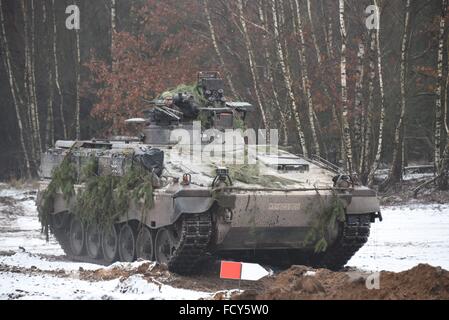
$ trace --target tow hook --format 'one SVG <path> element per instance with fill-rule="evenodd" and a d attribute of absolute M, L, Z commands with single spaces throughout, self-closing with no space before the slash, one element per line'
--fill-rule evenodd
<path fill-rule="evenodd" d="M 382 223 L 383 219 L 381 212 L 379 210 L 379 212 L 372 215 L 372 222 L 375 222 L 376 219 L 379 219 L 380 223 L 381 221 Z"/>

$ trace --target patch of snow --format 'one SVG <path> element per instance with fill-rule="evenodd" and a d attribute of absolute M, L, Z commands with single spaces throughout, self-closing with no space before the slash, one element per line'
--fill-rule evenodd
<path fill-rule="evenodd" d="M 85 270 L 97 270 L 103 267 L 102 266 L 94 264 L 57 261 L 51 261 L 47 260 L 43 257 L 33 254 L 26 252 L 21 253 L 17 253 L 11 256 L 0 256 L 0 264 L 8 265 L 11 266 L 27 268 L 35 267 L 39 270 L 46 271 L 54 271 L 58 270 L 73 271 L 77 271 L 81 268 Z"/>
<path fill-rule="evenodd" d="M 308 271 L 303 275 L 308 276 L 312 276 L 312 277 L 316 275 L 316 272 L 314 271 Z"/>
<path fill-rule="evenodd" d="M 143 279 L 142 275 L 135 275 L 130 277 L 125 280 L 120 282 L 114 290 L 116 292 L 129 295 L 130 294 L 137 297 L 142 296 L 142 297 L 149 296 L 154 299 L 163 299 L 186 300 L 197 300 L 201 298 L 208 298 L 212 295 L 210 293 L 181 289 L 174 288 L 170 286 L 152 283 L 150 283 L 144 279 Z"/>
<path fill-rule="evenodd" d="M 46 275 L 31 275 L 11 273 L 1 273 L 0 299 L 20 299 L 29 300 L 40 299 L 83 300 L 146 300 L 155 299 L 160 300 L 165 299 L 169 300 L 200 299 L 200 298 L 207 299 L 211 297 L 211 293 L 203 292 L 199 292 L 183 289 L 178 289 L 164 285 L 160 287 L 158 285 L 148 282 L 140 276 L 133 276 L 123 281 L 119 279 L 99 282 L 91 282 L 70 278 L 65 278 L 53 277 Z"/>
<path fill-rule="evenodd" d="M 371 234 L 369 240 L 350 261 L 347 265 L 367 270 L 376 271 L 384 270 L 397 272 L 407 270 L 422 262 L 449 270 L 449 205 L 440 205 L 436 204 L 430 205 L 414 204 L 410 205 L 383 208 L 382 213 L 384 220 L 371 225 Z"/>
<path fill-rule="evenodd" d="M 430 179 L 434 177 L 434 174 L 432 173 L 407 173 L 403 178 L 404 181 L 415 180 L 425 180 Z"/>
<path fill-rule="evenodd" d="M 141 266 L 148 263 L 150 264 L 149 267 L 150 271 L 156 264 L 156 262 L 142 260 L 144 261 L 124 262 L 116 262 L 107 267 L 104 268 L 105 270 L 120 269 L 127 271 L 135 270 L 139 268 Z"/>
<path fill-rule="evenodd" d="M 8 197 L 17 201 L 12 208 L 0 204 L 0 251 L 11 251 L 18 252 L 20 247 L 31 253 L 40 253 L 52 255 L 64 255 L 63 251 L 60 246 L 53 237 L 50 237 L 49 242 L 46 241 L 46 236 L 41 233 L 41 225 L 38 219 L 38 215 L 34 201 L 35 195 L 26 195 L 30 192 L 29 190 L 3 189 L 0 186 L 0 197 Z"/>

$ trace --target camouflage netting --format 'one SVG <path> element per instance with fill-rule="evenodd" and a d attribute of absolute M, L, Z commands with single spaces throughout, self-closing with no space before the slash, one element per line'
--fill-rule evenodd
<path fill-rule="evenodd" d="M 76 168 L 71 162 L 71 152 L 69 152 L 61 164 L 54 170 L 52 180 L 43 194 L 41 203 L 38 207 L 39 219 L 42 225 L 42 231 L 46 234 L 48 240 L 50 217 L 54 210 L 54 202 L 58 193 L 62 192 L 65 201 L 69 202 L 76 196 L 74 203 L 70 209 L 81 221 L 87 225 L 95 223 L 104 228 L 108 228 L 121 216 L 127 213 L 131 201 L 141 202 L 142 206 L 142 212 L 153 207 L 154 203 L 153 196 L 153 186 L 154 180 L 153 173 L 143 168 L 139 163 L 133 162 L 122 177 L 109 175 L 103 176 L 98 176 L 98 162 L 96 157 L 92 156 L 82 169 L 78 177 Z M 83 187 L 75 194 L 75 183 L 82 183 Z"/>
<path fill-rule="evenodd" d="M 207 102 L 204 98 L 204 97 L 201 91 L 202 90 L 198 85 L 194 84 L 189 85 L 187 84 L 182 84 L 174 88 L 166 91 L 158 98 L 163 99 L 167 96 L 172 96 L 176 95 L 180 93 L 187 93 L 193 95 L 195 102 L 196 102 L 201 106 L 205 106 Z"/>
<path fill-rule="evenodd" d="M 326 251 L 328 247 L 328 243 L 326 239 L 327 234 L 329 229 L 334 227 L 336 223 L 345 221 L 345 210 L 344 206 L 342 202 L 337 195 L 333 194 L 329 205 L 327 206 L 322 205 L 322 209 L 318 215 L 316 216 L 311 229 L 306 236 L 304 242 L 304 246 L 308 246 L 310 244 L 314 244 L 314 248 L 316 253 L 320 253 Z M 319 194 L 320 200 L 322 200 L 320 195 Z"/>

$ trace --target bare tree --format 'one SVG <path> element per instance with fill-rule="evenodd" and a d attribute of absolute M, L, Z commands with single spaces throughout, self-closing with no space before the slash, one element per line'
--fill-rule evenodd
<path fill-rule="evenodd" d="M 364 121 L 363 148 L 363 154 L 360 171 L 362 175 L 363 183 L 370 179 L 367 176 L 369 176 L 371 152 L 373 143 L 373 127 L 374 105 L 374 93 L 375 85 L 374 87 L 375 77 L 375 52 L 376 40 L 375 31 L 373 30 L 370 35 L 370 51 L 369 60 L 368 95 L 368 101 L 366 110 L 363 117 Z"/>
<path fill-rule="evenodd" d="M 265 110 L 261 99 L 261 95 L 259 89 L 259 78 L 257 73 L 256 66 L 255 55 L 252 46 L 251 40 L 249 35 L 245 17 L 244 18 L 243 5 L 243 0 L 237 0 L 237 4 L 239 15 L 240 23 L 242 27 L 243 36 L 248 56 L 250 71 L 252 79 L 254 92 L 256 96 L 257 103 L 258 103 L 259 110 L 261 114 L 264 127 L 268 129 L 269 125 Z"/>
<path fill-rule="evenodd" d="M 75 125 L 76 139 L 79 140 L 81 139 L 80 116 L 80 79 L 81 65 L 80 42 L 80 31 L 79 29 L 75 29 L 76 41 L 76 89 L 75 112 Z"/>
<path fill-rule="evenodd" d="M 56 1 L 52 0 L 53 32 L 53 40 L 52 38 L 53 50 L 54 70 L 54 74 L 55 82 L 59 97 L 59 107 L 60 117 L 63 135 L 64 139 L 68 138 L 67 128 L 66 125 L 64 113 L 64 96 L 62 92 L 61 87 L 59 75 L 59 68 L 57 44 L 57 27 L 55 9 L 55 2 Z"/>
<path fill-rule="evenodd" d="M 356 84 L 355 107 L 356 113 L 354 131 L 355 138 L 354 141 L 354 147 L 357 151 L 359 162 L 359 171 L 360 173 L 363 161 L 363 148 L 361 147 L 363 144 L 363 133 L 364 119 L 363 90 L 364 68 L 365 46 L 362 40 L 360 40 L 358 52 L 357 57 L 357 65 Z"/>
<path fill-rule="evenodd" d="M 11 56 L 8 41 L 6 34 L 5 25 L 5 21 L 3 11 L 3 0 L 0 0 L 0 12 L 1 34 L 1 47 L 0 45 L 1 53 L 7 75 L 16 115 L 19 132 L 19 138 L 21 147 L 25 160 L 25 164 L 28 178 L 30 178 L 32 174 L 31 171 L 31 165 L 30 158 L 26 146 L 24 136 L 24 127 L 20 110 L 19 102 L 17 97 L 15 80 L 14 79 L 14 75 L 11 63 Z"/>
<path fill-rule="evenodd" d="M 31 51 L 29 59 L 31 71 L 30 74 L 31 85 L 30 90 L 31 96 L 29 97 L 33 100 L 32 106 L 34 109 L 34 118 L 35 138 L 37 147 L 36 154 L 36 159 L 39 160 L 42 152 L 42 142 L 40 128 L 39 114 L 38 101 L 36 91 L 36 77 L 35 62 L 37 54 L 36 55 L 35 36 L 36 24 L 34 0 L 30 0 L 31 8 Z"/>
<path fill-rule="evenodd" d="M 111 2 L 111 37 L 113 40 L 114 34 L 116 31 L 116 0 L 110 0 Z"/>
<path fill-rule="evenodd" d="M 383 145 L 383 135 L 385 128 L 385 93 L 384 89 L 382 56 L 380 39 L 381 23 L 381 16 L 382 12 L 379 5 L 379 0 L 374 0 L 374 5 L 379 9 L 378 16 L 378 29 L 374 32 L 376 32 L 376 39 L 377 59 L 378 75 L 380 95 L 380 108 L 381 106 L 380 115 L 379 130 L 377 145 L 377 150 L 369 173 L 368 180 L 368 186 L 373 184 L 374 175 L 379 166 Z"/>
<path fill-rule="evenodd" d="M 276 0 L 271 0 L 273 20 L 274 34 L 279 62 L 281 67 L 285 85 L 291 102 L 291 107 L 297 127 L 300 144 L 304 155 L 308 158 L 308 151 L 299 112 L 299 106 L 296 97 L 294 93 L 290 70 L 286 62 L 288 61 L 285 57 L 284 49 L 283 49 L 280 37 L 280 32 L 278 20 L 278 13 L 276 7 Z"/>
<path fill-rule="evenodd" d="M 442 0 L 442 11 L 440 19 L 439 35 L 438 40 L 437 69 L 437 73 L 438 75 L 437 80 L 436 93 L 435 116 L 435 123 L 434 144 L 435 142 L 434 151 L 434 161 L 437 171 L 439 171 L 441 164 L 441 138 L 443 117 L 442 108 L 442 97 L 443 73 L 443 65 L 444 43 L 445 24 L 447 0 Z"/>
<path fill-rule="evenodd" d="M 308 74 L 308 63 L 305 50 L 305 41 L 299 1 L 295 0 L 296 6 L 296 14 L 297 22 L 296 26 L 299 37 L 300 42 L 299 49 L 300 65 L 301 65 L 302 84 L 306 98 L 308 109 L 309 120 L 312 134 L 314 149 L 315 154 L 320 155 L 320 147 L 315 127 L 314 110 L 311 88 L 310 80 Z"/>
<path fill-rule="evenodd" d="M 448 116 L 448 107 L 447 109 L 448 102 L 447 89 L 449 82 L 449 70 L 447 77 L 445 91 L 445 105 L 444 112 L 441 112 L 441 101 L 441 88 L 443 84 L 442 74 L 443 70 L 444 36 L 445 22 L 447 12 L 448 0 L 442 0 L 442 12 L 440 20 L 439 46 L 438 55 L 438 81 L 437 90 L 436 113 L 435 145 L 435 149 L 442 150 L 440 149 L 441 139 L 441 123 L 438 124 L 439 120 L 444 122 L 444 126 L 446 138 L 446 145 L 441 158 L 438 163 L 435 156 L 435 163 L 438 167 L 438 185 L 441 190 L 447 190 L 449 187 L 449 179 L 448 175 L 449 171 L 449 129 L 447 120 Z M 439 118 L 438 112 L 442 114 Z M 439 136 L 438 143 L 437 142 L 437 136 Z M 434 151 L 437 155 L 437 150 Z"/>
<path fill-rule="evenodd" d="M 32 11 L 31 15 L 32 19 L 31 24 L 31 28 L 29 26 L 27 3 L 23 0 L 20 2 L 24 23 L 24 36 L 25 58 L 24 86 L 26 94 L 29 118 L 29 123 L 31 134 L 31 140 L 32 160 L 35 161 L 39 159 L 41 149 L 40 142 L 39 121 L 37 105 L 35 93 L 35 88 L 34 63 L 33 65 L 34 57 L 34 16 L 34 1 L 31 1 L 32 7 Z M 31 29 L 31 45 L 30 42 L 29 29 Z"/>
<path fill-rule="evenodd" d="M 402 178 L 402 164 L 403 166 L 402 156 L 404 128 L 404 120 L 406 112 L 406 107 L 407 103 L 406 98 L 406 89 L 407 62 L 410 22 L 410 0 L 407 0 L 406 3 L 404 23 L 404 29 L 402 38 L 401 53 L 401 67 L 400 78 L 401 106 L 401 112 L 395 130 L 394 140 L 393 159 L 392 166 L 387 180 L 385 183 L 385 187 L 390 184 L 399 182 Z"/>
<path fill-rule="evenodd" d="M 342 112 L 342 116 L 343 138 L 345 149 L 347 170 L 351 173 L 353 172 L 353 167 L 352 150 L 350 130 L 349 126 L 348 117 L 348 110 L 347 87 L 346 57 L 346 50 L 347 36 L 345 24 L 345 5 L 344 0 L 339 0 L 340 31 L 341 35 L 342 42 L 341 51 L 341 61 L 340 65 L 341 73 L 341 82 Z"/>
<path fill-rule="evenodd" d="M 50 54 L 46 58 L 46 62 L 49 66 L 48 71 L 48 85 L 49 95 L 47 103 L 47 118 L 45 132 L 45 145 L 47 149 L 52 146 L 54 142 L 54 123 L 53 104 L 54 96 L 53 69 L 50 63 L 50 58 L 52 55 L 52 46 L 50 44 L 48 53 Z M 42 9 L 44 13 L 44 19 L 47 20 L 47 14 L 46 2 L 42 2 Z M 49 37 L 51 40 L 53 33 L 47 31 L 50 29 L 46 29 L 46 33 L 49 33 Z M 48 25 L 47 21 L 43 23 Z"/>
<path fill-rule="evenodd" d="M 273 71 L 274 67 L 278 62 L 275 56 L 270 53 L 270 51 L 267 32 L 268 33 L 270 32 L 269 27 L 268 18 L 266 10 L 263 6 L 262 0 L 258 5 L 259 17 L 263 27 L 266 31 L 264 32 L 263 37 L 262 44 L 264 52 L 264 58 L 266 62 L 266 70 L 265 75 L 269 83 L 270 88 L 273 96 L 272 102 L 274 106 L 275 111 L 279 112 L 280 120 L 280 126 L 282 127 L 283 137 L 283 145 L 288 145 L 289 135 L 287 126 L 288 122 L 288 117 L 284 109 L 281 105 L 279 101 L 279 96 L 277 90 L 275 86 L 275 80 Z"/>
<path fill-rule="evenodd" d="M 321 56 L 321 51 L 318 45 L 317 36 L 316 38 L 316 33 L 313 21 L 312 14 L 311 6 L 311 2 L 310 0 L 306 0 L 308 15 L 309 20 L 311 28 L 311 34 L 315 50 L 318 62 L 318 64 L 321 64 L 322 61 Z M 298 10 L 299 10 L 298 1 L 299 0 L 294 0 L 296 1 Z"/>
<path fill-rule="evenodd" d="M 208 0 L 203 0 L 204 2 L 204 8 L 211 38 L 213 46 L 219 60 L 221 68 L 224 70 L 225 76 L 230 89 L 231 89 L 231 92 L 234 97 L 239 97 L 232 80 L 231 74 L 225 64 L 224 59 L 219 46 L 218 45 L 215 29 L 214 25 L 213 25 L 210 13 L 208 6 Z"/>

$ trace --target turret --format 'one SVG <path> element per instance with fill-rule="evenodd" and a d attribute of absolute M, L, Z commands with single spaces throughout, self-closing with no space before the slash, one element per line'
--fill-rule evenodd
<path fill-rule="evenodd" d="M 245 102 L 228 102 L 225 97 L 224 84 L 223 80 L 218 72 L 199 72 L 196 86 L 189 87 L 183 86 L 165 92 L 153 101 L 143 100 L 150 105 L 150 109 L 144 111 L 144 119 L 130 119 L 126 123 L 145 123 L 145 127 L 143 131 L 144 143 L 152 145 L 161 145 L 175 143 L 170 141 L 171 131 L 179 128 L 190 130 L 194 121 L 201 121 L 202 129 L 209 129 L 213 128 L 222 131 L 227 129 L 242 128 L 246 119 L 247 112 L 252 111 L 253 106 Z"/>

